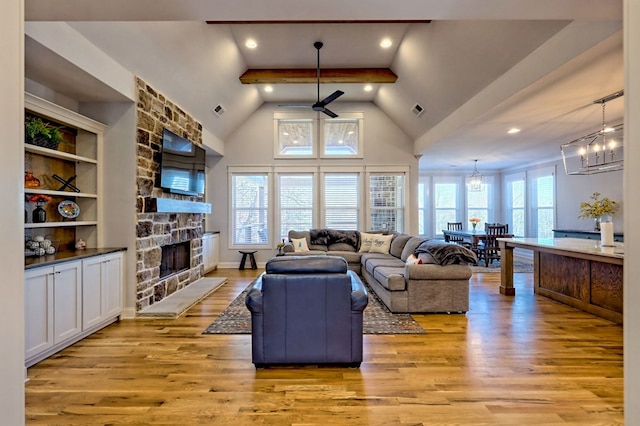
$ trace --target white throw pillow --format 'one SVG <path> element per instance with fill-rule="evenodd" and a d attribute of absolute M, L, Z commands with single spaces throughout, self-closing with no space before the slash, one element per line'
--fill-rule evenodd
<path fill-rule="evenodd" d="M 375 236 L 380 234 L 365 233 L 361 231 L 360 236 L 360 247 L 359 252 L 369 252 L 371 248 L 371 245 Z"/>
<path fill-rule="evenodd" d="M 297 239 L 292 237 L 291 241 L 294 248 L 294 252 L 305 252 L 309 251 L 309 249 L 307 243 L 306 238 L 301 238 Z"/>
<path fill-rule="evenodd" d="M 369 252 L 374 253 L 383 253 L 388 254 L 390 249 L 391 243 L 394 235 L 386 235 L 376 234 L 373 239 Z"/>
<path fill-rule="evenodd" d="M 416 264 L 422 264 L 422 259 L 418 258 L 415 254 L 412 254 L 407 258 L 406 263 L 407 265 Z"/>

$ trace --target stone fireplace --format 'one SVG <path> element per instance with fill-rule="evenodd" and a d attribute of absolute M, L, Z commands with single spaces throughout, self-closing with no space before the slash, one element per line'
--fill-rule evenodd
<path fill-rule="evenodd" d="M 201 278 L 203 269 L 202 248 L 203 214 L 198 212 L 185 212 L 157 208 L 149 209 L 150 204 L 158 204 L 157 199 L 186 204 L 197 204 L 204 200 L 200 197 L 164 193 L 158 185 L 162 130 L 166 128 L 198 144 L 202 144 L 202 126 L 187 113 L 164 96 L 153 89 L 140 78 L 136 78 L 138 98 L 137 103 L 137 259 L 136 267 L 137 275 L 137 311 L 141 311 Z"/>
<path fill-rule="evenodd" d="M 161 246 L 161 259 L 159 277 L 161 279 L 190 269 L 191 263 L 191 242 L 189 241 L 173 244 Z"/>

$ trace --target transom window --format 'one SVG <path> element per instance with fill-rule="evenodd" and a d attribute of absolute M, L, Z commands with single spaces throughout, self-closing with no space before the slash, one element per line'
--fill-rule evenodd
<path fill-rule="evenodd" d="M 319 156 L 325 158 L 363 158 L 363 134 L 362 129 L 363 113 L 341 113 L 339 118 L 334 119 L 321 117 L 316 113 L 274 113 L 274 158 L 315 158 Z"/>

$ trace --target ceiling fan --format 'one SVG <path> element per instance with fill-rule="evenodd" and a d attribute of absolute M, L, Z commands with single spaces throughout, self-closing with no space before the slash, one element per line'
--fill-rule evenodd
<path fill-rule="evenodd" d="M 317 50 L 317 100 L 312 106 L 306 105 L 301 105 L 283 104 L 278 106 L 285 107 L 298 107 L 307 108 L 311 107 L 314 111 L 321 112 L 333 118 L 339 117 L 338 115 L 325 107 L 330 103 L 345 93 L 341 90 L 337 90 L 328 96 L 321 100 L 320 99 L 320 50 L 323 46 L 323 43 L 319 41 L 314 42 L 314 46 Z"/>

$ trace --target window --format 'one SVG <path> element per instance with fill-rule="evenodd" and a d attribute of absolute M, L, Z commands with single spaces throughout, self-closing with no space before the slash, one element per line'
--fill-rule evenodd
<path fill-rule="evenodd" d="M 489 219 L 489 195 L 491 186 L 490 178 L 485 178 L 485 183 L 481 186 L 481 190 L 469 190 L 469 185 L 464 185 L 467 189 L 467 218 L 475 217 L 481 219 L 477 226 L 477 229 L 484 229 L 485 224 Z"/>
<path fill-rule="evenodd" d="M 305 230 L 323 227 L 344 230 L 360 230 L 370 226 L 404 232 L 408 214 L 406 206 L 407 202 L 406 184 L 409 172 L 408 167 L 392 168 L 388 167 L 368 168 L 373 170 L 365 177 L 365 168 L 361 166 L 338 167 L 334 166 L 278 166 L 257 167 L 239 166 L 229 168 L 230 201 L 229 206 L 229 221 L 230 247 L 235 248 L 268 248 L 288 237 L 289 230 Z"/>
<path fill-rule="evenodd" d="M 528 178 L 531 190 L 530 197 L 531 201 L 530 208 L 531 218 L 529 235 L 533 237 L 544 238 L 553 238 L 553 233 L 555 214 L 554 203 L 555 193 L 554 170 L 545 169 L 532 172 Z"/>
<path fill-rule="evenodd" d="M 447 229 L 447 222 L 457 222 L 460 216 L 459 211 L 460 178 L 434 178 L 434 211 L 435 215 L 434 219 L 435 235 L 441 234 L 443 229 Z"/>
<path fill-rule="evenodd" d="M 278 241 L 287 238 L 289 230 L 307 230 L 313 228 L 314 222 L 314 174 L 278 174 L 279 210 L 279 230 Z"/>
<path fill-rule="evenodd" d="M 359 226 L 360 194 L 359 173 L 325 173 L 323 178 L 324 222 L 324 227 L 342 230 L 358 230 Z"/>
<path fill-rule="evenodd" d="M 525 183 L 525 173 L 519 173 L 517 174 L 509 175 L 505 176 L 506 188 L 506 193 L 508 216 L 510 220 L 511 224 L 510 232 L 514 234 L 517 237 L 525 237 L 525 204 L 526 200 Z"/>
<path fill-rule="evenodd" d="M 318 117 L 317 112 L 303 113 L 288 113 L 276 112 L 274 116 L 274 158 L 317 158 L 319 151 L 322 158 L 363 158 L 363 113 L 341 113 L 339 118 Z M 321 141 L 321 146 L 318 150 L 318 140 Z"/>
<path fill-rule="evenodd" d="M 276 158 L 285 158 L 289 157 L 302 158 L 316 157 L 315 144 L 315 136 L 316 132 L 315 125 L 315 120 L 307 115 L 288 113 L 276 113 L 274 116 L 275 125 L 274 136 L 275 145 L 274 152 Z"/>
<path fill-rule="evenodd" d="M 232 245 L 264 245 L 268 244 L 269 228 L 269 179 L 267 173 L 259 174 L 233 174 L 231 181 L 231 215 Z"/>
<path fill-rule="evenodd" d="M 404 232 L 405 228 L 405 198 L 406 194 L 405 187 L 405 174 L 371 174 L 369 177 L 369 212 L 370 216 L 369 221 L 371 230 L 385 230 L 399 232 Z"/>
<path fill-rule="evenodd" d="M 322 157 L 338 157 L 363 158 L 363 141 L 361 125 L 363 118 L 363 113 L 341 113 L 339 118 L 332 119 L 322 118 Z"/>

